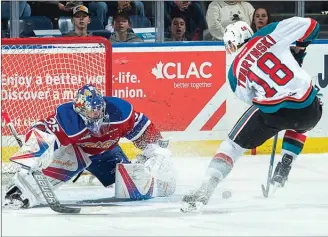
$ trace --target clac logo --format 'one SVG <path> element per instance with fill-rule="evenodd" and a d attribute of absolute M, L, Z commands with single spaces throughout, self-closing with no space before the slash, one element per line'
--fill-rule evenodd
<path fill-rule="evenodd" d="M 160 61 L 152 70 L 152 74 L 157 78 L 155 79 L 188 79 L 192 77 L 194 77 L 200 79 L 208 79 L 212 77 L 212 73 L 209 73 L 209 69 L 212 65 L 212 63 L 208 62 L 204 62 L 199 66 L 198 66 L 193 62 L 188 65 L 180 63 L 169 62 L 164 64 Z"/>

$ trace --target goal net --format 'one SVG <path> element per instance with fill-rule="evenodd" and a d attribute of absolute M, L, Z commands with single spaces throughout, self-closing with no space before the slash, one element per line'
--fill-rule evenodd
<path fill-rule="evenodd" d="M 2 102 L 2 112 L 6 112 L 10 117 L 16 129 L 19 136 L 23 139 L 27 131 L 32 123 L 40 119 L 48 116 L 55 112 L 55 108 L 60 104 L 71 100 L 74 96 L 77 89 L 86 83 L 90 83 L 96 85 L 104 95 L 111 95 L 111 45 L 107 39 L 100 37 L 61 37 L 59 38 L 29 38 L 3 39 L 1 56 L 2 62 L 1 74 L 2 82 L 1 98 Z M 9 161 L 9 158 L 17 151 L 19 146 L 2 119 L 1 139 L 2 179 L 5 183 L 20 167 Z"/>

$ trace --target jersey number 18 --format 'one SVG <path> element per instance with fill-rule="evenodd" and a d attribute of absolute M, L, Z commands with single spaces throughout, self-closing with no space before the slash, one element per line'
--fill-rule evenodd
<path fill-rule="evenodd" d="M 280 60 L 273 54 L 271 52 L 267 52 L 258 60 L 257 65 L 262 71 L 270 77 L 270 79 L 274 81 L 277 85 L 282 86 L 286 85 L 294 76 L 293 72 L 284 64 L 282 64 Z M 247 76 L 249 80 L 254 82 L 262 87 L 265 91 L 265 96 L 268 98 L 273 97 L 277 92 L 274 88 L 269 86 L 269 85 L 266 81 L 259 77 L 253 72 L 249 71 L 247 75 Z M 274 66 L 270 67 L 266 64 L 270 61 L 273 65 Z M 280 71 L 284 74 L 282 78 L 278 74 L 278 73 Z"/>

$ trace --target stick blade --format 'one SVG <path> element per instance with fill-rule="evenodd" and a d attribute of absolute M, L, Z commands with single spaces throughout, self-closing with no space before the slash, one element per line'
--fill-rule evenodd
<path fill-rule="evenodd" d="M 61 204 L 60 206 L 50 206 L 51 209 L 56 212 L 63 214 L 88 214 L 100 211 L 102 208 L 102 206 L 84 206 L 80 208 L 81 207 L 69 207 Z"/>
<path fill-rule="evenodd" d="M 79 214 L 81 212 L 81 208 L 74 208 L 61 205 L 60 206 L 58 205 L 50 205 L 50 207 L 53 211 L 64 214 Z"/>
<path fill-rule="evenodd" d="M 262 183 L 262 187 L 261 185 L 262 189 L 262 193 L 265 198 L 268 198 L 268 191 Z"/>

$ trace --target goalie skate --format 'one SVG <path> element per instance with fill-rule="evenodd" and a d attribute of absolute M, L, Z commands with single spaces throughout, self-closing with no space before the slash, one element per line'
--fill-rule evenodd
<path fill-rule="evenodd" d="M 17 187 L 13 186 L 12 186 L 5 196 L 5 199 L 3 203 L 2 207 L 8 209 L 14 209 L 27 208 L 29 205 L 29 200 L 23 197 L 21 192 Z"/>

